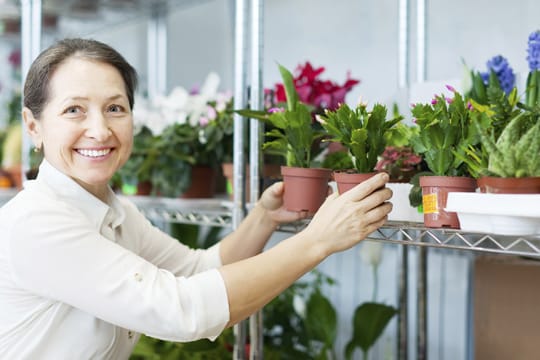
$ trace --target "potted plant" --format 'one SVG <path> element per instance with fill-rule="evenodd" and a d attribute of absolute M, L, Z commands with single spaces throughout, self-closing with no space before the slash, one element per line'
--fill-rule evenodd
<path fill-rule="evenodd" d="M 450 86 L 446 87 L 453 92 L 453 98 L 448 98 L 443 95 L 438 95 L 428 104 L 414 104 L 411 111 L 419 131 L 411 140 L 415 152 L 422 155 L 432 176 L 419 176 L 419 183 L 422 188 L 422 198 L 425 227 L 442 227 L 459 228 L 459 222 L 456 213 L 445 211 L 447 197 L 449 192 L 474 192 L 476 188 L 476 181 L 471 177 L 461 157 L 456 155 L 471 145 L 475 145 L 478 140 L 471 121 L 471 108 L 464 100 L 463 96 Z"/>
<path fill-rule="evenodd" d="M 139 98 L 134 113 L 136 131 L 132 155 L 124 167 L 120 171 L 120 176 L 125 184 L 133 185 L 137 183 L 151 182 L 152 194 L 170 197 L 199 198 L 214 196 L 217 175 L 222 162 L 231 151 L 232 145 L 232 126 L 217 116 L 219 94 L 216 89 L 220 78 L 211 72 L 200 90 L 189 92 L 181 87 L 177 87 L 167 96 L 158 96 L 150 102 Z M 194 176 L 201 176 L 198 180 L 193 180 Z"/>
<path fill-rule="evenodd" d="M 313 215 L 324 201 L 327 195 L 329 178 L 331 173 L 330 169 L 318 168 L 311 168 L 313 157 L 313 144 L 324 135 L 312 127 L 312 116 L 309 108 L 299 100 L 298 94 L 294 86 L 292 74 L 284 67 L 279 64 L 279 69 L 282 77 L 287 99 L 286 108 L 273 108 L 268 111 L 258 111 L 246 109 L 236 111 L 241 115 L 260 120 L 270 124 L 272 128 L 266 132 L 267 139 L 263 145 L 263 150 L 282 157 L 287 165 L 280 168 L 284 183 L 284 204 L 287 209 L 294 211 L 306 211 L 309 215 Z"/>
<path fill-rule="evenodd" d="M 318 116 L 318 120 L 329 136 L 327 140 L 341 143 L 348 150 L 352 160 L 354 168 L 348 171 L 339 171 L 334 173 L 339 192 L 343 193 L 359 183 L 374 175 L 379 156 L 383 153 L 386 145 L 386 136 L 392 127 L 401 121 L 402 117 L 398 115 L 387 121 L 387 108 L 381 104 L 375 104 L 371 110 L 367 110 L 367 104 L 361 103 L 353 110 L 345 102 L 335 110 L 326 110 L 324 115 Z"/>
<path fill-rule="evenodd" d="M 482 175 L 478 181 L 481 191 L 492 193 L 540 193 L 540 122 L 534 121 L 537 115 L 529 111 L 523 111 L 514 117 L 503 130 L 500 136 L 496 140 L 494 135 L 487 132 L 478 125 L 482 143 L 488 155 L 488 166 L 480 171 Z"/>
<path fill-rule="evenodd" d="M 511 84 L 507 79 L 513 79 L 513 74 L 509 66 L 502 56 L 496 56 L 488 64 L 490 70 L 489 81 L 485 73 L 481 76 L 473 74 L 473 81 L 479 91 L 472 91 L 472 95 L 485 92 L 486 96 L 478 98 L 471 98 L 471 102 L 475 110 L 472 115 L 475 126 L 480 138 L 478 146 L 467 148 L 463 159 L 472 175 L 478 178 L 479 187 L 482 192 L 505 192 L 516 193 L 539 192 L 537 163 L 539 155 L 536 141 L 537 131 L 535 126 L 538 122 L 540 111 L 539 105 L 540 93 L 539 73 L 540 63 L 540 31 L 535 31 L 529 35 L 527 58 L 530 70 L 527 79 L 524 102 L 520 102 L 516 87 L 508 88 Z M 504 59 L 493 65 L 496 59 Z M 484 81 L 478 81 L 477 77 L 483 77 Z"/>

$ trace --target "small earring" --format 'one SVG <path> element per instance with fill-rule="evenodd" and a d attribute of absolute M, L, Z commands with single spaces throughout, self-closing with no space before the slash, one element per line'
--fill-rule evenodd
<path fill-rule="evenodd" d="M 41 146 L 38 146 L 34 147 L 33 151 L 35 152 L 33 153 L 40 153 L 41 151 Z"/>

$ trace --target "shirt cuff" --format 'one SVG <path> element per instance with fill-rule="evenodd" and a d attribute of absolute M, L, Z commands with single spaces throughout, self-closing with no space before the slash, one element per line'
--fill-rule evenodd
<path fill-rule="evenodd" d="M 194 303 L 199 308 L 195 310 L 200 316 L 201 333 L 196 337 L 201 338 L 207 338 L 213 341 L 224 329 L 230 318 L 230 314 L 228 297 L 224 280 L 220 273 L 216 268 L 193 275 L 186 280 L 198 291 L 192 291 Z"/>
<path fill-rule="evenodd" d="M 207 249 L 207 255 L 206 255 L 210 264 L 212 264 L 211 268 L 215 268 L 223 266 L 222 259 L 221 261 L 220 248 L 221 242 L 219 242 Z"/>

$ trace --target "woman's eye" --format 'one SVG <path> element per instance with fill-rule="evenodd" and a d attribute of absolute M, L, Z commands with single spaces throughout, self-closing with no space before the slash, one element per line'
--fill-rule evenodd
<path fill-rule="evenodd" d="M 82 111 L 80 107 L 78 106 L 70 106 L 64 110 L 64 113 L 69 114 L 77 114 L 81 112 Z"/>
<path fill-rule="evenodd" d="M 108 111 L 113 112 L 124 112 L 124 108 L 123 106 L 114 104 L 114 105 L 109 106 Z"/>

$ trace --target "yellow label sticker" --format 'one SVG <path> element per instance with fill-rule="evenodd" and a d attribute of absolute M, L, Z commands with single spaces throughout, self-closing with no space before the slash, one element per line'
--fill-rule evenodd
<path fill-rule="evenodd" d="M 438 202 L 437 195 L 438 194 L 435 193 L 431 194 L 427 194 L 422 196 L 422 199 L 424 214 L 438 214 Z"/>

